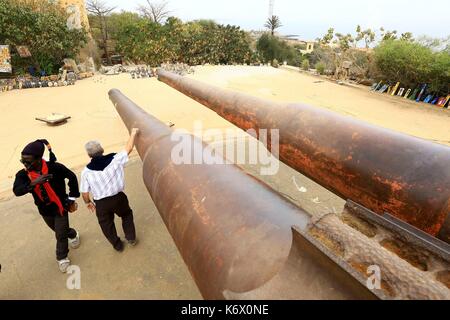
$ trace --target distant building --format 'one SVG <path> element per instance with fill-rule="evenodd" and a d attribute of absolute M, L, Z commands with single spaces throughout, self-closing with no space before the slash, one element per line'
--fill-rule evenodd
<path fill-rule="evenodd" d="M 300 46 L 304 48 L 299 51 L 303 54 L 309 54 L 313 52 L 315 48 L 317 42 L 316 41 L 299 39 L 298 36 L 294 35 L 287 35 L 289 36 L 284 36 L 283 39 L 293 46 Z"/>

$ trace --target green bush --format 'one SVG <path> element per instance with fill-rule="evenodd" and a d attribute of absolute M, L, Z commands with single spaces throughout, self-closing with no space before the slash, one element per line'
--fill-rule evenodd
<path fill-rule="evenodd" d="M 336 65 L 337 49 L 330 48 L 329 46 L 325 46 L 321 45 L 322 46 L 317 46 L 313 52 L 308 56 L 309 60 L 311 66 L 315 66 L 320 62 L 324 63 L 326 67 L 324 68 L 328 70 L 330 70 L 333 74 L 336 70 Z"/>
<path fill-rule="evenodd" d="M 116 43 L 116 50 L 132 61 L 145 63 L 155 66 L 165 62 L 182 62 L 192 65 L 196 65 L 208 63 L 213 64 L 234 64 L 251 63 L 253 58 L 257 58 L 250 48 L 250 39 L 246 32 L 235 26 L 218 24 L 213 21 L 203 20 L 185 23 L 175 17 L 169 18 L 164 25 L 151 22 L 147 19 L 135 17 L 131 19 L 124 19 L 123 23 L 119 24 L 115 33 Z"/>
<path fill-rule="evenodd" d="M 309 60 L 305 59 L 306 60 L 303 60 L 301 67 L 303 70 L 308 71 L 310 69 L 310 65 Z"/>
<path fill-rule="evenodd" d="M 375 62 L 377 67 L 380 72 L 380 80 L 397 81 L 401 82 L 403 86 L 413 87 L 425 83 L 429 84 L 432 92 L 445 94 L 449 91 L 450 75 L 450 54 L 444 51 L 440 52 L 435 52 L 429 48 L 419 43 L 399 40 L 388 40 L 382 42 L 379 46 L 375 48 Z"/>
<path fill-rule="evenodd" d="M 12 54 L 12 63 L 17 73 L 23 73 L 27 71 L 27 67 L 31 65 L 50 74 L 57 72 L 64 58 L 74 58 L 86 41 L 86 34 L 84 30 L 69 30 L 66 23 L 67 19 L 67 15 L 57 5 L 44 2 L 38 6 L 32 3 L 22 3 L 11 0 L 0 0 L 0 43 L 9 45 L 13 47 L 20 45 L 28 46 L 32 54 L 32 58 L 22 59 L 16 54 Z"/>
<path fill-rule="evenodd" d="M 292 50 L 292 57 L 287 60 L 286 60 L 288 65 L 299 67 L 300 67 L 304 59 L 303 59 L 301 54 L 300 53 L 295 51 L 296 50 Z"/>
<path fill-rule="evenodd" d="M 320 75 L 324 75 L 325 73 L 326 68 L 326 64 L 322 62 L 318 62 L 315 66 L 315 68 Z"/>
<path fill-rule="evenodd" d="M 278 60 L 274 59 L 272 62 L 272 66 L 275 68 L 279 68 L 279 64 Z"/>
<path fill-rule="evenodd" d="M 372 52 L 368 51 L 363 51 L 356 49 L 349 49 L 343 56 L 343 61 L 349 61 L 353 63 L 349 70 L 349 74 L 350 78 L 363 79 L 370 79 L 376 75 L 371 73 L 371 69 L 373 64 L 373 56 Z"/>
<path fill-rule="evenodd" d="M 450 92 L 450 53 L 447 51 L 442 51 L 433 55 L 434 59 L 430 67 L 430 73 L 429 78 L 430 90 L 440 94 L 445 95 Z"/>
<path fill-rule="evenodd" d="M 293 47 L 289 46 L 287 42 L 279 39 L 278 37 L 269 34 L 265 34 L 260 37 L 257 43 L 257 50 L 260 54 L 266 63 L 273 61 L 275 59 L 279 61 L 287 61 L 291 65 L 299 65 L 300 61 L 299 62 L 300 56 Z M 296 63 L 295 59 L 299 60 Z"/>

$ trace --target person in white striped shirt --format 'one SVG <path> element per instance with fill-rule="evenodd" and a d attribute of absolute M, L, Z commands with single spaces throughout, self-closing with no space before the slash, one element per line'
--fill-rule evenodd
<path fill-rule="evenodd" d="M 134 246 L 137 244 L 135 227 L 134 223 L 133 212 L 129 205 L 129 201 L 124 191 L 125 184 L 124 177 L 124 166 L 129 160 L 129 155 L 134 148 L 136 138 L 138 133 L 138 129 L 133 129 L 131 133 L 130 138 L 124 150 L 116 154 L 104 155 L 104 150 L 99 142 L 95 141 L 88 142 L 85 146 L 86 151 L 91 161 L 82 172 L 80 188 L 84 202 L 92 213 L 96 213 L 102 232 L 108 240 L 117 251 L 122 252 L 124 248 L 124 242 L 118 237 L 114 221 L 115 213 L 122 219 L 122 225 L 128 245 Z M 94 201 L 91 200 L 91 193 Z"/>

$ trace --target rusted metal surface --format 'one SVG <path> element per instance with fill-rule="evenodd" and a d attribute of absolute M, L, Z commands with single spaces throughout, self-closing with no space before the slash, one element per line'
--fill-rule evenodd
<path fill-rule="evenodd" d="M 172 159 L 172 152 L 178 142 L 171 139 L 173 130 L 141 109 L 117 90 L 111 90 L 109 96 L 129 131 L 134 127 L 141 129 L 137 141 L 137 150 L 143 162 L 143 174 L 145 184 L 172 237 L 203 296 L 207 299 L 256 299 L 280 299 L 287 294 L 293 299 L 308 297 L 314 299 L 373 299 L 378 297 L 359 281 L 353 278 L 348 271 L 335 264 L 312 244 L 292 229 L 307 232 L 310 215 L 287 200 L 262 182 L 244 172 L 233 164 L 217 165 L 199 164 L 195 165 L 183 164 L 175 165 Z M 192 142 L 192 152 L 203 152 L 207 146 L 199 139 L 186 135 Z M 323 271 L 325 266 L 331 263 L 334 267 L 333 273 Z M 299 240 L 303 246 L 298 246 Z"/>
<path fill-rule="evenodd" d="M 384 228 L 388 230 L 397 237 L 402 239 L 410 245 L 425 250 L 429 251 L 443 260 L 450 262 L 450 244 L 444 242 L 394 217 L 389 214 L 377 215 L 371 211 L 349 200 L 346 205 L 346 209 L 354 215 L 368 222 Z"/>
<path fill-rule="evenodd" d="M 368 282 L 374 285 L 373 279 L 375 272 L 379 272 L 379 289 L 384 299 L 417 300 L 427 299 L 434 300 L 450 300 L 450 291 L 444 282 L 439 280 L 436 275 L 436 271 L 444 271 L 449 270 L 450 265 L 448 260 L 444 260 L 430 251 L 418 247 L 411 243 L 401 241 L 396 233 L 386 230 L 382 226 L 374 225 L 377 231 L 375 236 L 369 237 L 347 224 L 343 224 L 339 216 L 335 214 L 330 214 L 313 221 L 308 233 L 318 241 L 314 244 L 320 251 L 327 254 L 339 265 L 353 274 L 354 278 L 364 282 L 371 275 L 372 279 Z M 351 205 L 347 205 L 345 209 L 348 213 L 353 214 Z M 322 246 L 326 247 L 328 251 L 323 248 Z"/>
<path fill-rule="evenodd" d="M 197 81 L 172 74 L 160 69 L 158 73 L 160 80 L 211 109 L 227 120 L 244 130 L 253 129 L 280 129 L 280 160 L 344 199 L 349 199 L 379 214 L 388 213 L 448 243 L 450 242 L 450 148 L 445 146 L 379 127 L 323 109 L 300 104 L 280 104 L 211 86 Z"/>

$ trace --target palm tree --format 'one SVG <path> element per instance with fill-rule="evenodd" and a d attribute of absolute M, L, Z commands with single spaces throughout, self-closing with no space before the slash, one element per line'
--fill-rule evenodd
<path fill-rule="evenodd" d="M 265 27 L 272 31 L 271 32 L 272 36 L 275 34 L 275 30 L 281 27 L 282 27 L 282 25 L 279 17 L 275 15 L 271 16 L 273 17 L 269 17 L 265 25 Z"/>

